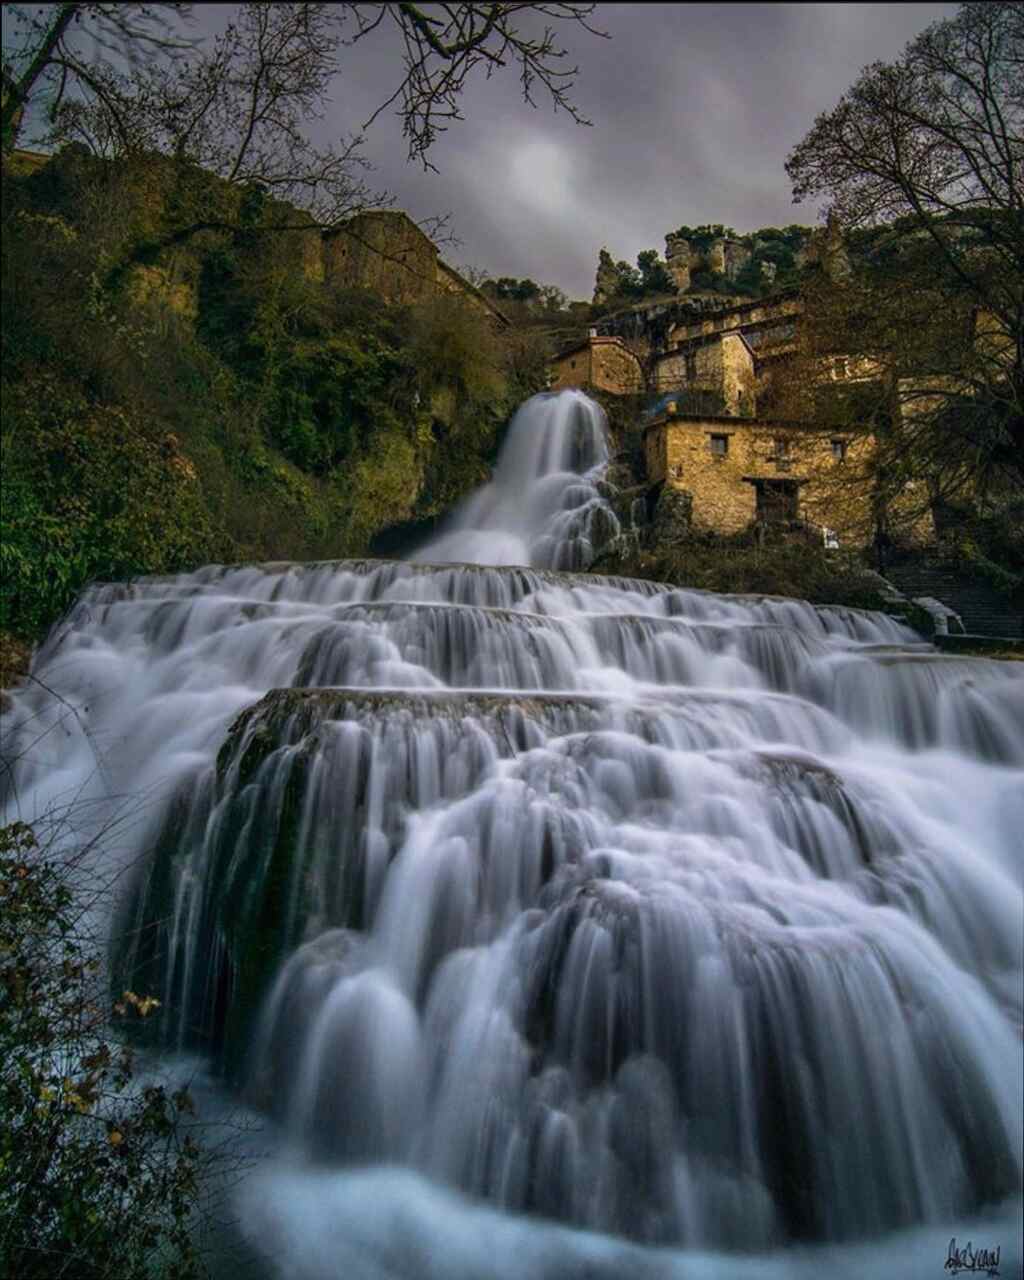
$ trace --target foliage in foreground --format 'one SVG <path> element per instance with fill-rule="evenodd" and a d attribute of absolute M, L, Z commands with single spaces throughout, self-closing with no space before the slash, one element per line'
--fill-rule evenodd
<path fill-rule="evenodd" d="M 205 1274 L 193 1237 L 200 1180 L 209 1159 L 190 1133 L 192 1105 L 188 1094 L 138 1080 L 130 1048 L 110 1034 L 110 1015 L 127 1024 L 147 1016 L 157 1002 L 127 991 L 111 1010 L 101 981 L 101 958 L 82 934 L 82 902 L 70 884 L 67 866 L 40 850 L 32 827 L 18 822 L 0 829 L 0 1273 L 25 1280 L 186 1280 Z"/>

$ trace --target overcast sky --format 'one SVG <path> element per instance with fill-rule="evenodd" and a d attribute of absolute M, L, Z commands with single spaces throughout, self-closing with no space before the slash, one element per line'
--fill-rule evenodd
<path fill-rule="evenodd" d="M 394 117 L 379 120 L 367 134 L 367 153 L 377 166 L 375 180 L 418 218 L 450 209 L 461 245 L 444 248 L 449 261 L 485 268 L 492 275 L 526 276 L 562 287 L 571 297 L 591 297 L 598 250 L 606 244 L 616 258 L 634 259 L 647 246 L 663 252 L 665 233 L 684 223 L 722 222 L 739 230 L 816 220 L 816 209 L 793 205 L 783 162 L 789 151 L 873 59 L 893 59 L 924 26 L 956 13 L 952 4 L 599 4 L 596 19 L 612 38 L 602 41 L 570 26 L 564 32 L 580 71 L 575 99 L 594 127 L 583 129 L 545 104 L 533 111 L 518 99 L 515 73 L 470 83 L 464 101 L 466 121 L 454 123 L 430 153 L 438 175 L 405 163 L 405 145 Z M 396 80 L 396 48 L 387 36 L 348 53 L 327 118 L 345 128 L 362 123 Z"/>
<path fill-rule="evenodd" d="M 685 223 L 722 222 L 744 232 L 763 226 L 816 221 L 817 208 L 793 205 L 783 163 L 790 149 L 806 135 L 818 113 L 831 108 L 867 62 L 893 59 L 923 27 L 957 12 L 954 4 L 599 4 L 592 21 L 611 35 L 605 41 L 572 24 L 560 24 L 561 33 L 580 71 L 573 99 L 594 125 L 584 129 L 542 100 L 535 111 L 521 101 L 514 67 L 486 80 L 481 69 L 462 97 L 465 121 L 454 123 L 429 152 L 438 174 L 407 161 L 400 123 L 392 113 L 379 117 L 366 134 L 366 155 L 377 166 L 371 180 L 418 219 L 449 212 L 459 244 L 442 246 L 449 262 L 558 285 L 573 298 L 590 298 L 599 248 L 606 244 L 616 258 L 634 259 L 644 247 L 664 251 L 664 235 Z M 358 131 L 401 79 L 401 45 L 384 25 L 344 56 L 324 118 L 314 129 L 318 141 Z M 196 5 L 197 36 L 222 28 L 235 6 Z"/>

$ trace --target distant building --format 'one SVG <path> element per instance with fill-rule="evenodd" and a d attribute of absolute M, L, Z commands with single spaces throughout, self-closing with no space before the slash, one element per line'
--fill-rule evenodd
<path fill-rule="evenodd" d="M 485 312 L 501 327 L 508 326 L 509 320 L 490 299 L 441 259 L 438 247 L 405 212 L 396 210 L 370 210 L 358 214 L 323 236 L 323 278 L 327 284 L 370 290 L 390 304 L 408 304 L 443 293 L 456 293 Z"/>
<path fill-rule="evenodd" d="M 640 361 L 621 338 L 597 335 L 592 329 L 588 337 L 558 353 L 551 365 L 550 389 L 590 388 L 608 392 L 615 395 L 642 394 L 645 388 L 644 374 Z"/>
<path fill-rule="evenodd" d="M 804 423 L 683 413 L 672 402 L 644 428 L 644 451 L 647 482 L 686 491 L 691 496 L 693 526 L 722 534 L 738 533 L 755 523 L 801 522 L 827 528 L 835 541 L 863 544 L 870 540 L 872 529 L 871 494 L 867 468 L 874 451 L 873 437 L 848 433 L 830 435 Z"/>
<path fill-rule="evenodd" d="M 759 411 L 759 401 L 768 404 L 771 378 L 785 377 L 789 360 L 797 351 L 802 302 L 792 289 L 756 301 L 724 300 L 715 308 L 702 298 L 652 306 L 604 318 L 597 326 L 619 328 L 618 334 L 591 330 L 590 337 L 560 352 L 551 365 L 552 388 L 593 387 L 616 395 L 643 392 L 658 399 L 643 432 L 646 479 L 650 486 L 667 486 L 689 494 L 692 525 L 719 534 L 737 533 L 757 523 L 817 525 L 829 546 L 867 543 L 872 539 L 875 517 L 871 468 L 877 445 L 868 431 L 828 431 L 813 423 L 774 418 Z M 853 382 L 878 376 L 872 363 L 838 356 L 824 364 L 820 375 L 825 382 Z M 920 530 L 922 539 L 934 531 Z"/>

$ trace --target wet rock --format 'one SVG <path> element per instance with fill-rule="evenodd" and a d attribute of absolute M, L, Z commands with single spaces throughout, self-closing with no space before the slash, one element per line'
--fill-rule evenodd
<path fill-rule="evenodd" d="M 650 543 L 661 548 L 682 546 L 689 541 L 692 518 L 692 495 L 686 491 L 664 485 L 659 494 L 654 507 L 649 534 Z"/>

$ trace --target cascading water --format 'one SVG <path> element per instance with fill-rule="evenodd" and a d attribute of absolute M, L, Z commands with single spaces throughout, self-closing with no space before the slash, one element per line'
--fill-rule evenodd
<path fill-rule="evenodd" d="M 563 570 L 577 570 L 589 566 L 596 546 L 618 533 L 619 523 L 595 484 L 609 459 L 601 409 L 578 391 L 568 393 L 538 396 L 524 404 L 514 418 L 492 482 L 463 502 L 452 515 L 448 532 L 420 550 L 414 559 L 428 563 L 457 562 L 493 565 L 521 564 Z"/>
<path fill-rule="evenodd" d="M 138 862 L 114 936 L 130 938 L 116 961 L 135 987 L 161 996 L 167 1047 L 201 1051 L 281 1122 L 282 1152 L 243 1193 L 245 1229 L 274 1276 L 387 1278 L 940 1275 L 952 1232 L 979 1214 L 1012 1275 L 1021 1179 L 1021 835 L 1024 828 L 1024 669 L 1011 663 L 945 658 L 886 616 L 777 599 L 730 597 L 575 572 L 617 526 L 597 486 L 605 449 L 600 411 L 578 392 L 531 400 L 518 414 L 493 480 L 414 561 L 230 567 L 89 590 L 38 658 L 46 682 L 15 696 L 7 730 L 20 803 L 40 809 L 71 792 L 101 814 L 115 792 L 152 799 L 115 859 Z"/>

